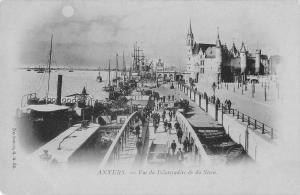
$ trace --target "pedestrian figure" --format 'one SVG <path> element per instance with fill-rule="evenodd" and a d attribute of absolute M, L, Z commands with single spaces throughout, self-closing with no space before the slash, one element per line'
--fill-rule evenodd
<path fill-rule="evenodd" d="M 169 113 L 170 121 L 172 121 L 172 111 L 170 109 Z"/>
<path fill-rule="evenodd" d="M 183 133 L 180 127 L 177 132 L 178 141 L 181 145 L 181 141 L 183 134 Z"/>
<path fill-rule="evenodd" d="M 135 131 L 136 129 L 136 134 L 137 138 L 139 138 L 140 132 L 140 127 L 139 126 L 140 125 L 136 126 Z"/>
<path fill-rule="evenodd" d="M 129 129 L 130 134 L 133 134 L 134 132 L 134 127 L 132 126 L 129 127 L 130 131 Z"/>
<path fill-rule="evenodd" d="M 231 101 L 229 99 L 228 102 L 227 101 L 229 112 L 231 108 Z"/>
<path fill-rule="evenodd" d="M 186 137 L 183 143 L 184 149 L 183 147 L 184 152 L 189 152 L 189 147 L 188 149 L 189 145 L 189 142 L 188 137 Z"/>
<path fill-rule="evenodd" d="M 220 101 L 218 97 L 216 100 L 216 104 L 219 109 L 220 103 Z"/>
<path fill-rule="evenodd" d="M 192 137 L 190 141 L 188 148 L 189 146 L 189 151 L 193 152 L 192 151 L 192 147 L 193 149 L 194 141 Z"/>
<path fill-rule="evenodd" d="M 136 141 L 136 146 L 138 155 L 141 155 L 142 151 L 142 144 L 143 146 L 141 138 L 138 138 L 137 143 Z"/>
<path fill-rule="evenodd" d="M 177 145 L 176 144 L 174 139 L 172 143 L 171 142 L 172 155 L 174 156 Z"/>
<path fill-rule="evenodd" d="M 168 125 L 167 118 L 164 122 L 165 133 L 166 131 L 167 133 L 167 127 Z"/>
<path fill-rule="evenodd" d="M 169 134 L 171 134 L 172 124 L 169 122 L 168 124 Z"/>
<path fill-rule="evenodd" d="M 176 155 L 178 161 L 181 162 L 184 160 L 184 156 L 182 150 L 181 152 L 181 148 L 179 148 Z"/>

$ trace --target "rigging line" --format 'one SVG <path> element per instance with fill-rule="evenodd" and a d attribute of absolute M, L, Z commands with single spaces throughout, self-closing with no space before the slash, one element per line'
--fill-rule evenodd
<path fill-rule="evenodd" d="M 46 96 L 48 100 L 49 90 L 50 79 L 51 67 L 52 53 L 52 47 L 53 33 L 51 37 L 51 42 L 49 56 L 49 61 L 48 72 L 48 76 L 47 91 L 47 95 Z"/>

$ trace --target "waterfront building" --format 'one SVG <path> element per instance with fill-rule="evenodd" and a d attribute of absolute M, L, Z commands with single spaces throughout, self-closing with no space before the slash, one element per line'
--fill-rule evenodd
<path fill-rule="evenodd" d="M 164 63 L 160 58 L 156 64 L 156 65 L 155 69 L 157 82 L 171 81 L 172 83 L 175 79 L 176 71 L 172 70 L 170 70 L 164 66 L 166 65 Z"/>
<path fill-rule="evenodd" d="M 209 43 L 197 43 L 194 39 L 194 35 L 192 31 L 192 26 L 190 20 L 188 31 L 186 38 L 186 46 L 187 52 L 186 70 L 184 74 L 184 78 L 188 83 L 191 79 L 195 82 L 202 80 L 213 82 L 227 82 L 242 81 L 246 80 L 247 75 L 264 75 L 269 73 L 269 61 L 268 56 L 261 53 L 261 49 L 256 49 L 255 53 L 250 53 L 246 48 L 245 44 L 243 41 L 240 49 L 237 48 L 234 42 L 229 50 L 226 44 L 222 44 L 218 30 L 215 44 Z"/>

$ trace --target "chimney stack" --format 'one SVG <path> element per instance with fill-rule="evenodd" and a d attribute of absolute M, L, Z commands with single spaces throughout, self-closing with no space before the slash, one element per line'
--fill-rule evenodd
<path fill-rule="evenodd" d="M 61 99 L 62 85 L 62 75 L 58 75 L 57 88 L 57 92 L 56 105 L 61 105 Z"/>

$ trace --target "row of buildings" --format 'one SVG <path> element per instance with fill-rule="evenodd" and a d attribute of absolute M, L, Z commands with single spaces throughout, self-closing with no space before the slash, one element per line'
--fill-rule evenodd
<path fill-rule="evenodd" d="M 239 50 L 233 42 L 232 45 L 229 49 L 226 44 L 222 44 L 218 31 L 215 44 L 207 43 L 197 43 L 194 39 L 194 35 L 192 31 L 192 26 L 190 20 L 188 31 L 186 38 L 186 60 L 186 70 L 184 74 L 184 79 L 187 81 L 194 80 L 192 81 L 197 82 L 201 80 L 205 80 L 211 82 L 227 82 L 242 81 L 246 80 L 247 75 L 263 75 L 270 74 L 276 72 L 273 64 L 273 68 L 269 66 L 271 66 L 270 58 L 266 55 L 262 54 L 261 49 L 256 49 L 254 53 L 250 53 L 246 48 L 244 42 L 243 42 Z M 279 57 L 272 60 L 279 64 Z"/>

